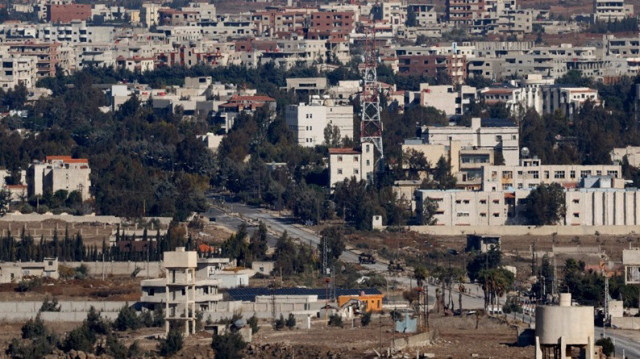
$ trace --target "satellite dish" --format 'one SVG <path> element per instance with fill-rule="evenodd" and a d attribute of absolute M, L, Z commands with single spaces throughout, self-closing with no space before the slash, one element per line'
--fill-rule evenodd
<path fill-rule="evenodd" d="M 530 155 L 530 151 L 527 147 L 523 147 L 521 150 L 521 156 L 525 158 L 529 157 Z"/>

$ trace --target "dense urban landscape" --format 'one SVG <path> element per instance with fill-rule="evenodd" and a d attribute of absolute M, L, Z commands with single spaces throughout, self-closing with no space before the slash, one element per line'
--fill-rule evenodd
<path fill-rule="evenodd" d="M 638 0 L 253 0 L 0 0 L 0 357 L 28 359 L 45 358 L 421 358 L 640 359 L 640 37 Z"/>

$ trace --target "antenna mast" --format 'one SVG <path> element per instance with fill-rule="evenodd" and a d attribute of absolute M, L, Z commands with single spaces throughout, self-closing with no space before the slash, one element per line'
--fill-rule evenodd
<path fill-rule="evenodd" d="M 361 97 L 362 112 L 361 123 L 361 143 L 372 143 L 379 154 L 376 167 L 380 172 L 384 167 L 384 157 L 382 136 L 383 128 L 380 113 L 380 98 L 381 90 L 379 82 L 377 80 L 377 60 L 378 56 L 376 47 L 375 28 L 375 21 L 372 20 L 371 27 L 366 30 L 364 61 L 363 84 L 363 91 Z"/>

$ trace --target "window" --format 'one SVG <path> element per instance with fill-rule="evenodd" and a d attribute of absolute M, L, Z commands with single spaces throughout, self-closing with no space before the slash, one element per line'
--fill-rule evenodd
<path fill-rule="evenodd" d="M 550 174 L 549 171 L 544 171 L 544 177 L 545 179 L 549 179 L 550 178 Z"/>
<path fill-rule="evenodd" d="M 337 159 L 338 162 L 342 162 L 343 161 L 343 157 L 342 156 L 338 156 Z"/>
<path fill-rule="evenodd" d="M 480 200 L 481 205 L 482 204 L 486 204 L 487 202 L 487 201 L 483 199 L 484 200 Z"/>
<path fill-rule="evenodd" d="M 471 202 L 468 200 L 464 200 L 463 202 L 464 204 L 468 204 Z"/>
<path fill-rule="evenodd" d="M 456 200 L 456 204 L 460 204 L 463 202 L 460 200 Z"/>
<path fill-rule="evenodd" d="M 498 212 L 494 212 L 496 213 L 493 213 L 493 217 L 499 217 L 500 216 Z"/>
<path fill-rule="evenodd" d="M 481 214 L 480 212 L 480 217 L 486 217 L 486 213 L 482 212 Z"/>
<path fill-rule="evenodd" d="M 501 202 L 497 199 L 496 199 L 494 200 L 493 201 L 494 204 L 498 204 Z"/>
<path fill-rule="evenodd" d="M 369 166 L 370 164 L 370 160 L 366 160 L 366 165 Z"/>
<path fill-rule="evenodd" d="M 339 175 L 342 175 L 343 173 L 342 169 L 338 169 L 337 172 Z"/>
<path fill-rule="evenodd" d="M 611 171 L 607 171 L 607 175 L 613 176 L 614 177 L 618 177 L 618 171 L 612 170 Z"/>
<path fill-rule="evenodd" d="M 565 171 L 555 171 L 554 174 L 554 178 L 557 179 L 564 179 L 565 177 Z"/>
<path fill-rule="evenodd" d="M 358 169 L 354 169 L 354 174 L 357 175 L 359 174 L 359 170 Z"/>
<path fill-rule="evenodd" d="M 580 213 L 576 212 L 574 213 L 573 214 L 574 219 L 575 218 L 579 218 L 579 214 Z"/>
<path fill-rule="evenodd" d="M 576 178 L 576 174 L 575 170 L 571 170 L 570 173 L 570 177 L 571 179 L 575 179 Z"/>
<path fill-rule="evenodd" d="M 457 217 L 469 217 L 469 213 L 467 212 L 457 212 Z"/>
<path fill-rule="evenodd" d="M 580 171 L 580 177 L 583 178 L 587 177 L 587 176 L 591 175 L 591 171 L 587 170 L 583 170 L 585 171 Z"/>
<path fill-rule="evenodd" d="M 358 156 L 354 156 L 353 158 L 353 162 L 358 162 L 359 161 L 359 157 Z"/>
<path fill-rule="evenodd" d="M 531 177 L 535 179 L 539 179 L 539 171 L 528 171 L 528 173 Z"/>

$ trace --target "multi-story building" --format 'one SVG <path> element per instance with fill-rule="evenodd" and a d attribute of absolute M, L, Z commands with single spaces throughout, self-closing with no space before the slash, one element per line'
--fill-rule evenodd
<path fill-rule="evenodd" d="M 424 75 L 432 77 L 437 77 L 439 73 L 444 73 L 451 78 L 452 84 L 462 84 L 466 78 L 466 56 L 462 55 L 453 54 L 449 55 L 402 55 L 398 57 L 398 65 L 399 73 L 403 74 L 420 75 Z"/>
<path fill-rule="evenodd" d="M 174 251 L 168 251 L 163 254 L 165 273 L 165 323 L 166 333 L 168 333 L 171 327 L 182 324 L 184 328 L 186 336 L 195 333 L 196 305 L 196 285 L 197 251 L 185 251 L 185 247 L 179 247 Z"/>
<path fill-rule="evenodd" d="M 26 57 L 34 57 L 36 60 L 37 74 L 37 78 L 52 77 L 56 75 L 56 66 L 58 63 L 58 57 L 60 44 L 56 43 L 43 43 L 25 42 L 23 43 L 12 43 L 6 44 L 9 48 L 9 53 L 16 54 Z"/>
<path fill-rule="evenodd" d="M 472 118 L 470 126 L 422 126 L 422 137 L 423 143 L 434 145 L 450 146 L 455 143 L 462 148 L 467 148 L 482 149 L 494 151 L 498 150 L 501 151 L 505 164 L 512 165 L 517 165 L 519 162 L 519 130 L 517 125 L 509 120 L 489 119 Z"/>
<path fill-rule="evenodd" d="M 185 26 L 196 25 L 200 20 L 200 13 L 196 11 L 183 11 L 167 8 L 162 8 L 158 10 L 158 20 L 160 25 L 167 26 Z"/>
<path fill-rule="evenodd" d="M 147 28 L 154 26 L 159 24 L 159 11 L 162 6 L 154 3 L 143 3 L 141 11 L 141 20 Z"/>
<path fill-rule="evenodd" d="M 28 181 L 28 191 L 30 196 L 41 195 L 45 192 L 49 192 L 54 193 L 59 190 L 65 190 L 69 192 L 77 191 L 81 194 L 83 201 L 90 198 L 90 189 L 91 185 L 90 176 L 91 171 L 87 159 L 74 159 L 69 156 L 47 156 L 44 163 L 37 161 L 31 164 L 27 173 Z"/>
<path fill-rule="evenodd" d="M 594 22 L 607 22 L 620 21 L 626 18 L 631 18 L 634 14 L 634 9 L 633 4 L 625 4 L 625 0 L 594 0 L 593 3 L 594 7 L 593 18 Z"/>
<path fill-rule="evenodd" d="M 339 183 L 347 179 L 354 179 L 357 181 L 366 181 L 370 182 L 373 180 L 374 168 L 374 148 L 372 143 L 364 143 L 361 150 L 346 148 L 329 148 L 329 171 L 330 175 L 329 182 L 332 189 Z"/>
<path fill-rule="evenodd" d="M 622 178 L 622 170 L 620 165 L 543 165 L 539 159 L 534 158 L 532 159 L 523 159 L 519 165 L 496 165 L 492 166 L 488 165 L 482 167 L 482 189 L 485 191 L 499 191 L 511 189 L 532 189 L 537 187 L 541 184 L 559 183 L 567 188 L 573 188 L 577 187 L 581 180 L 590 176 L 601 176 L 606 175 L 618 180 Z"/>
<path fill-rule="evenodd" d="M 336 105 L 329 97 L 323 99 L 318 96 L 314 96 L 309 104 L 289 105 L 286 110 L 286 122 L 288 126 L 293 132 L 296 138 L 298 145 L 305 147 L 314 147 L 325 143 L 324 131 L 329 126 L 339 128 L 340 139 L 349 138 L 353 138 L 354 134 L 353 119 L 353 106 Z"/>
<path fill-rule="evenodd" d="M 447 0 L 445 5 L 446 7 L 446 20 L 458 26 L 468 26 L 473 25 L 474 19 L 481 18 L 485 11 L 486 4 L 484 0 Z"/>
<path fill-rule="evenodd" d="M 407 13 L 412 13 L 415 17 L 416 25 L 422 27 L 434 25 L 438 23 L 438 17 L 437 13 L 435 9 L 435 5 L 431 4 L 407 4 Z"/>
<path fill-rule="evenodd" d="M 440 85 L 434 86 L 427 84 L 420 84 L 420 105 L 424 107 L 433 107 L 444 112 L 447 116 L 462 115 L 466 112 L 471 104 L 476 101 L 477 92 L 475 87 L 464 85 L 458 87 L 457 89 L 449 85 Z"/>
<path fill-rule="evenodd" d="M 74 20 L 90 20 L 92 16 L 91 4 L 76 4 L 71 3 L 67 4 L 47 4 L 47 21 L 51 23 L 69 23 Z"/>
<path fill-rule="evenodd" d="M 35 58 L 30 56 L 22 56 L 18 54 L 10 54 L 5 47 L 4 51 L 0 51 L 0 87 L 4 90 L 13 89 L 17 86 L 22 85 L 29 89 L 35 86 L 37 75 L 37 63 Z"/>
<path fill-rule="evenodd" d="M 311 14 L 307 36 L 308 39 L 317 40 L 327 40 L 331 42 L 343 42 L 348 41 L 349 34 L 353 32 L 355 28 L 354 16 L 353 12 L 327 12 L 319 11 Z"/>

